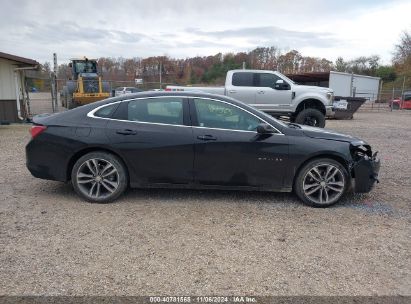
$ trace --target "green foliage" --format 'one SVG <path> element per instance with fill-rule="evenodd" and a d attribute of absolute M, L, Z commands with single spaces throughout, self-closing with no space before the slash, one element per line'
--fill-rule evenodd
<path fill-rule="evenodd" d="M 349 64 L 347 62 L 346 63 L 342 57 L 338 57 L 334 65 L 334 69 L 339 72 L 347 72 Z"/>
<path fill-rule="evenodd" d="M 389 82 L 394 81 L 397 77 L 397 75 L 394 67 L 392 66 L 380 66 L 376 71 L 376 76 L 381 78 L 384 82 Z"/>
<path fill-rule="evenodd" d="M 214 83 L 220 78 L 225 78 L 227 72 L 230 70 L 241 68 L 242 64 L 238 63 L 236 63 L 233 57 L 229 57 L 231 58 L 224 58 L 223 62 L 215 63 L 208 69 L 205 72 L 202 77 L 202 82 L 209 83 Z"/>

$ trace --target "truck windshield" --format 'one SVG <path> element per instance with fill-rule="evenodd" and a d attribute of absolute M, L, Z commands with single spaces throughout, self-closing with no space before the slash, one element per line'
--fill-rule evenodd
<path fill-rule="evenodd" d="M 97 69 L 96 62 L 92 61 L 76 61 L 75 64 L 75 71 L 78 73 L 96 73 L 97 71 Z"/>
<path fill-rule="evenodd" d="M 407 95 L 409 94 L 405 95 L 404 93 L 404 97 L 403 100 L 406 101 L 411 101 L 411 94 Z"/>
<path fill-rule="evenodd" d="M 295 84 L 295 82 L 286 76 L 285 75 L 281 75 L 282 78 L 287 81 L 293 84 Z"/>

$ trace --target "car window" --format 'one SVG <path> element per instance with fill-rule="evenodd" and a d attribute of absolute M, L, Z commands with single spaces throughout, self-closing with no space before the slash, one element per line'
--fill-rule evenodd
<path fill-rule="evenodd" d="M 112 104 L 107 106 L 106 106 L 100 109 L 94 113 L 94 116 L 98 117 L 107 118 L 111 117 L 115 109 L 117 108 L 118 104 Z"/>
<path fill-rule="evenodd" d="M 204 99 L 194 99 L 198 122 L 198 126 L 203 127 L 225 129 L 251 131 L 256 131 L 257 127 L 262 121 L 253 115 L 232 105 L 212 100 Z"/>
<path fill-rule="evenodd" d="M 274 88 L 276 81 L 281 79 L 280 77 L 274 74 L 266 73 L 259 73 L 258 76 L 257 86 L 260 87 L 269 87 Z"/>
<path fill-rule="evenodd" d="M 235 86 L 254 86 L 254 73 L 248 72 L 237 72 L 233 74 L 232 81 L 232 85 Z"/>
<path fill-rule="evenodd" d="M 127 120 L 134 121 L 156 123 L 170 124 L 177 125 L 183 125 L 183 100 L 180 98 L 175 98 L 166 97 L 162 98 L 140 99 L 131 101 L 128 103 L 127 116 Z"/>

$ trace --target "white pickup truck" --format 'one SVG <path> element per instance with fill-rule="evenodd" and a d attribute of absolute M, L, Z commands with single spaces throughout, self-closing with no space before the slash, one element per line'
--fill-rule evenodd
<path fill-rule="evenodd" d="M 282 74 L 276 71 L 260 70 L 232 70 L 227 72 L 225 86 L 223 87 L 205 87 L 181 86 L 167 85 L 166 91 L 198 91 L 228 96 L 246 103 L 256 108 L 275 116 L 289 116 L 292 122 L 319 127 L 325 127 L 325 117 L 333 115 L 333 91 L 327 88 L 312 86 L 298 85 Z"/>

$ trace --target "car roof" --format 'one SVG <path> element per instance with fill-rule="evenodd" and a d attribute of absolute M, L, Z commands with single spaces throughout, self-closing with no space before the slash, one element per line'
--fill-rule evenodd
<path fill-rule="evenodd" d="M 124 100 L 129 100 L 138 98 L 153 97 L 160 97 L 164 96 L 165 97 L 169 96 L 182 97 L 188 97 L 186 98 L 192 97 L 205 98 L 218 99 L 230 102 L 237 105 L 251 107 L 244 103 L 229 97 L 222 95 L 201 92 L 199 91 L 141 91 L 143 92 L 130 93 L 130 94 L 118 96 L 103 100 L 99 102 L 93 103 L 101 105 Z"/>
<path fill-rule="evenodd" d="M 221 95 L 206 93 L 195 91 L 180 91 L 176 92 L 164 91 L 142 91 L 144 92 L 132 93 L 128 94 L 110 98 L 103 100 L 84 105 L 71 110 L 59 113 L 57 115 L 53 115 L 46 118 L 48 120 L 59 119 L 63 119 L 66 121 L 74 121 L 82 114 L 86 114 L 92 110 L 97 108 L 101 106 L 108 105 L 112 103 L 123 101 L 143 98 L 158 97 L 166 97 L 171 96 L 187 98 L 193 97 L 214 99 L 221 100 L 246 109 L 250 112 L 256 114 L 257 116 L 261 116 L 261 111 L 259 111 L 247 104 L 229 97 Z M 277 129 L 282 130 L 282 126 L 277 123 L 279 122 L 274 122 Z M 34 123 L 41 123 L 38 117 Z M 264 119 L 268 119 L 266 114 Z M 270 121 L 274 120 L 271 117 Z"/>
<path fill-rule="evenodd" d="M 102 101 L 93 103 L 96 107 L 99 106 L 119 101 L 136 99 L 138 98 L 161 97 L 173 96 L 178 97 L 184 97 L 189 98 L 191 97 L 215 99 L 225 101 L 234 105 L 242 107 L 255 114 L 260 115 L 260 111 L 245 103 L 224 95 L 213 94 L 211 93 L 206 93 L 199 91 L 145 91 L 141 92 L 133 93 L 110 98 Z"/>

